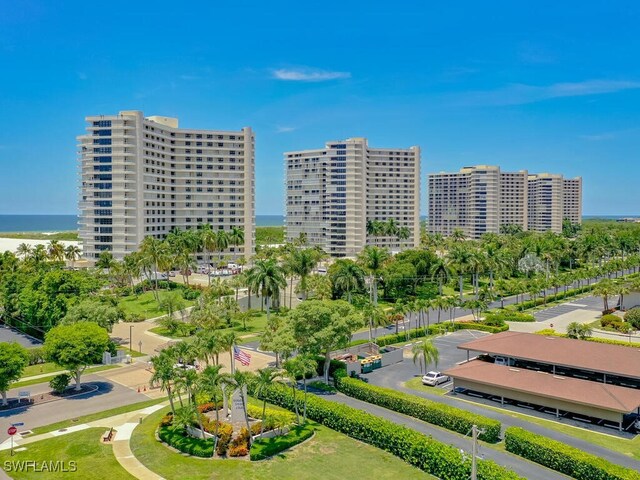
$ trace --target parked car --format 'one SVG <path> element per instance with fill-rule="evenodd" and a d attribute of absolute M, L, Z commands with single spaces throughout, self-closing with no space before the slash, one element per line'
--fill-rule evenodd
<path fill-rule="evenodd" d="M 422 377 L 422 385 L 435 386 L 450 381 L 450 376 L 444 375 L 440 372 L 435 371 L 431 371 Z"/>
<path fill-rule="evenodd" d="M 501 356 L 496 356 L 495 359 L 494 363 L 497 365 L 508 366 L 514 366 L 516 361 L 512 358 Z"/>

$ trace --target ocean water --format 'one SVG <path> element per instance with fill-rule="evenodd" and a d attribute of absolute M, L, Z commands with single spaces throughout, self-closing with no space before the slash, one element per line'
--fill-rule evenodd
<path fill-rule="evenodd" d="M 69 231 L 78 230 L 77 217 L 74 215 L 0 215 L 0 232 L 52 232 Z M 256 226 L 284 226 L 284 215 L 256 215 Z M 629 217 L 629 215 L 584 215 L 583 219 L 615 219 Z M 426 216 L 421 216 L 421 220 L 426 220 Z"/>
<path fill-rule="evenodd" d="M 0 232 L 49 232 L 72 231 L 79 229 L 77 224 L 78 218 L 74 215 L 0 215 Z M 256 226 L 280 226 L 284 225 L 284 215 L 256 215 Z"/>

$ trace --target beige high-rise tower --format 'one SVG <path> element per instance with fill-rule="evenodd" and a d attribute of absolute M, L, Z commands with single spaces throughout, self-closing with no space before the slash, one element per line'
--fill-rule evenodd
<path fill-rule="evenodd" d="M 319 246 L 334 257 L 355 257 L 367 243 L 383 246 L 395 251 L 419 245 L 420 236 L 419 204 L 420 200 L 420 147 L 401 149 L 383 149 L 370 147 L 365 138 L 353 138 L 341 141 L 327 142 L 324 148 L 289 152 L 285 152 L 286 184 L 286 240 L 292 241 L 305 234 L 308 244 Z M 405 230 L 407 237 L 392 235 L 367 235 L 367 223 L 373 221 L 385 221 L 394 220 L 399 228 Z"/>
<path fill-rule="evenodd" d="M 211 224 L 214 230 L 238 227 L 244 230 L 244 244 L 228 248 L 232 254 L 250 256 L 254 251 L 255 226 L 254 203 L 255 182 L 254 177 L 254 137 L 250 128 L 234 131 L 219 131 L 178 128 L 178 119 L 158 116 L 144 117 L 141 111 L 122 111 L 117 115 L 86 116 L 86 134 L 79 136 L 80 200 L 80 234 L 86 259 L 95 260 L 104 251 L 111 252 L 117 260 L 135 251 L 146 236 L 162 238 L 174 228 L 195 229 L 206 223 Z"/>
<path fill-rule="evenodd" d="M 433 234 L 437 233 L 447 236 L 457 229 L 461 230 L 466 237 L 476 239 L 485 233 L 499 233 L 502 227 L 513 225 L 525 230 L 561 232 L 563 219 L 567 218 L 573 223 L 581 223 L 582 181 L 580 177 L 573 179 L 563 179 L 562 175 L 546 174 L 529 175 L 526 170 L 515 172 L 501 172 L 498 166 L 479 165 L 471 167 L 464 167 L 459 172 L 430 174 L 428 178 L 429 190 L 429 211 L 428 231 Z"/>

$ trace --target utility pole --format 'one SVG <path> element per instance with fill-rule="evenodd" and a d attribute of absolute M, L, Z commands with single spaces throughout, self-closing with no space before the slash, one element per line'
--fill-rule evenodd
<path fill-rule="evenodd" d="M 477 458 L 476 460 L 477 451 L 478 427 L 474 424 L 472 427 L 472 463 L 471 476 L 471 480 L 477 480 Z"/>

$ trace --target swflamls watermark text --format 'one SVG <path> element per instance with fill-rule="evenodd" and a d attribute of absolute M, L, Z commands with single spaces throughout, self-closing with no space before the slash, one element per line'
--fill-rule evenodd
<path fill-rule="evenodd" d="M 78 470 L 76 461 L 47 461 L 25 460 L 17 461 L 5 461 L 3 465 L 5 472 L 35 472 L 39 473 L 43 472 L 58 473 L 74 473 Z"/>

